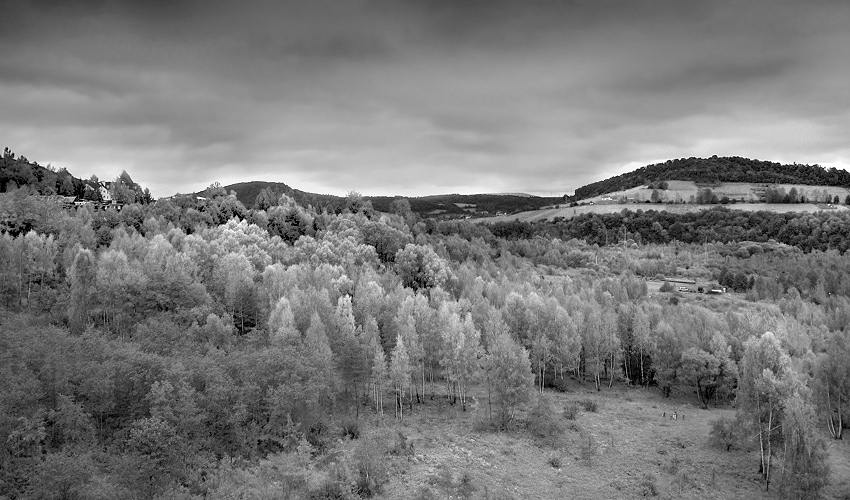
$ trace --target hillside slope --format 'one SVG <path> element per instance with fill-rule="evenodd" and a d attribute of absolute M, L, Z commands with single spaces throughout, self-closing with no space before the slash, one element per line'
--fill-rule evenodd
<path fill-rule="evenodd" d="M 251 208 L 255 206 L 256 200 L 261 191 L 268 189 L 278 198 L 282 193 L 294 199 L 299 204 L 305 207 L 309 205 L 318 208 L 323 208 L 331 212 L 344 205 L 345 198 L 327 194 L 321 194 L 311 193 L 292 188 L 284 183 L 278 182 L 256 181 L 251 181 L 227 185 L 222 187 L 228 192 L 235 191 L 237 199 L 246 207 Z"/>
<path fill-rule="evenodd" d="M 654 187 L 664 181 L 676 180 L 687 181 L 709 186 L 724 182 L 767 184 L 787 184 L 832 186 L 850 188 L 850 172 L 833 168 L 826 169 L 818 165 L 787 164 L 736 157 L 720 157 L 714 156 L 710 158 L 682 158 L 646 166 L 633 171 L 577 188 L 573 199 L 577 201 L 642 186 Z"/>
<path fill-rule="evenodd" d="M 456 218 L 468 216 L 495 215 L 501 213 L 509 214 L 538 209 L 550 205 L 561 202 L 563 198 L 547 198 L 517 194 L 478 194 L 472 195 L 447 194 L 406 198 L 410 205 L 411 211 L 425 218 L 429 217 Z M 304 192 L 279 182 L 252 181 L 223 186 L 226 191 L 236 191 L 237 199 L 247 207 L 254 207 L 258 195 L 264 189 L 270 189 L 275 195 L 286 194 L 304 206 L 310 205 L 333 211 L 344 206 L 345 198 L 337 196 Z M 403 198 L 398 196 L 364 196 L 364 200 L 369 200 L 376 211 L 391 212 L 391 202 Z"/>
<path fill-rule="evenodd" d="M 640 210 L 647 211 L 652 210 L 674 214 L 681 214 L 706 211 L 722 206 L 731 210 L 746 212 L 754 212 L 763 211 L 783 214 L 787 213 L 792 214 L 814 213 L 823 211 L 835 213 L 847 213 L 850 207 L 842 205 L 829 205 L 807 203 L 789 204 L 745 203 L 730 205 L 672 204 L 652 204 L 613 203 L 609 204 L 580 205 L 572 207 L 564 205 L 557 208 L 548 208 L 509 215 L 479 219 L 475 222 L 493 223 L 517 221 L 526 222 L 554 221 L 558 219 L 570 219 L 587 214 L 618 214 L 625 210 L 634 211 Z"/>

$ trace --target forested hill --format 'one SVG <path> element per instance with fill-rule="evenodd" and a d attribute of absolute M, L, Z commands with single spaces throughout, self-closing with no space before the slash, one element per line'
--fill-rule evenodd
<path fill-rule="evenodd" d="M 562 198 L 550 198 L 512 194 L 475 194 L 471 195 L 451 194 L 408 198 L 412 211 L 422 216 L 441 214 L 450 215 L 479 214 L 494 214 L 500 212 L 511 214 L 523 211 L 534 210 L 562 202 Z M 391 203 L 398 197 L 368 197 L 376 210 L 389 212 Z"/>
<path fill-rule="evenodd" d="M 412 212 L 424 217 L 438 216 L 447 217 L 458 217 L 468 215 L 505 213 L 509 214 L 536 209 L 561 202 L 563 198 L 549 198 L 511 194 L 478 194 L 472 195 L 446 194 L 429 196 L 406 198 Z M 223 186 L 227 192 L 235 191 L 237 199 L 247 207 L 257 207 L 257 199 L 264 190 L 273 198 L 277 198 L 281 194 L 285 194 L 301 205 L 327 209 L 330 213 L 344 209 L 346 198 L 324 194 L 318 194 L 301 191 L 279 182 L 252 181 Z M 398 196 L 364 196 L 363 199 L 370 202 L 375 210 L 382 212 L 393 212 L 392 203 L 403 198 Z"/>
<path fill-rule="evenodd" d="M 18 156 L 6 146 L 0 161 L 0 193 L 26 188 L 39 195 L 48 196 L 54 195 L 75 197 L 81 200 L 101 201 L 99 189 L 101 182 L 96 176 L 85 179 L 75 177 L 64 168 L 57 170 L 51 166 L 42 166 L 22 155 Z M 152 198 L 149 190 L 134 182 L 126 171 L 122 171 L 116 179 L 103 183 L 108 189 L 113 200 L 119 203 L 150 203 Z"/>
<path fill-rule="evenodd" d="M 768 184 L 799 184 L 850 187 L 850 172 L 833 168 L 826 169 L 818 165 L 794 164 L 786 164 L 736 157 L 721 157 L 713 156 L 709 158 L 682 158 L 646 166 L 605 180 L 589 184 L 577 189 L 574 196 L 574 200 L 579 200 L 645 185 L 671 180 L 679 180 L 710 184 L 722 182 L 744 182 Z"/>
<path fill-rule="evenodd" d="M 256 206 L 258 196 L 265 190 L 276 198 L 282 193 L 294 199 L 300 206 L 312 206 L 318 208 L 326 208 L 329 212 L 333 212 L 344 205 L 346 198 L 327 194 L 320 194 L 305 192 L 291 187 L 284 183 L 278 182 L 256 181 L 249 181 L 223 186 L 227 192 L 235 191 L 237 199 L 244 205 L 251 208 Z"/>
<path fill-rule="evenodd" d="M 24 156 L 18 156 L 8 148 L 5 147 L 3 155 L 0 159 L 0 192 L 10 191 L 27 185 L 39 194 L 46 195 L 78 196 L 82 198 L 85 191 L 85 185 L 90 182 L 72 176 L 67 170 L 63 169 L 56 171 L 51 167 L 42 166 L 35 162 L 31 162 Z M 92 183 L 95 188 L 98 184 Z"/>

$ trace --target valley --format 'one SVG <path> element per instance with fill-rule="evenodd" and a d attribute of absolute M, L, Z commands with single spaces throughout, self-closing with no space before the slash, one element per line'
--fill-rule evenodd
<path fill-rule="evenodd" d="M 850 213 L 844 204 L 760 203 L 711 204 L 593 203 L 527 213 L 552 217 L 520 220 L 516 214 L 488 224 L 462 219 L 473 211 L 532 208 L 545 200 L 513 195 L 431 196 L 426 201 L 458 211 L 424 216 L 413 208 L 423 200 L 367 199 L 354 191 L 344 198 L 310 198 L 308 193 L 254 182 L 251 208 L 218 183 L 197 194 L 152 200 L 125 174 L 103 188 L 124 203 L 58 204 L 49 180 L 0 193 L 0 380 L 0 499 L 65 498 L 146 500 L 331 499 L 716 498 L 847 498 L 850 494 L 850 451 L 844 438 L 850 397 Z M 62 173 L 64 189 L 96 193 Z M 15 159 L 14 178 L 36 168 Z M 665 183 L 682 194 L 693 187 Z"/>

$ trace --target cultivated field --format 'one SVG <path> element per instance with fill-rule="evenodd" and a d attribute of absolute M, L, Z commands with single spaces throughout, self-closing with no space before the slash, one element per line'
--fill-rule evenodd
<path fill-rule="evenodd" d="M 584 214 L 605 214 L 618 213 L 625 209 L 633 211 L 644 210 L 666 211 L 672 213 L 683 213 L 700 211 L 722 206 L 735 210 L 752 211 L 759 211 L 763 210 L 780 213 L 812 213 L 824 210 L 844 211 L 849 209 L 846 205 L 798 204 L 742 203 L 723 205 L 673 204 L 617 203 L 571 206 L 563 205 L 559 208 L 548 208 L 509 215 L 474 219 L 479 222 L 500 222 L 518 220 L 522 222 L 533 222 L 545 220 L 552 220 L 558 217 L 567 219 Z"/>
<path fill-rule="evenodd" d="M 535 439 L 525 430 L 497 433 L 481 430 L 480 422 L 487 419 L 487 398 L 485 388 L 477 387 L 473 392 L 475 400 L 467 412 L 462 412 L 459 404 L 449 408 L 442 397 L 414 407 L 413 413 L 401 424 L 389 423 L 387 428 L 377 426 L 370 431 L 392 437 L 400 431 L 414 442 L 414 454 L 409 460 L 395 459 L 391 478 L 380 497 L 389 499 L 428 498 L 555 499 L 569 498 L 600 499 L 663 498 L 730 499 L 781 498 L 774 490 L 767 494 L 759 480 L 757 451 L 735 450 L 728 452 L 708 445 L 711 421 L 722 416 L 734 417 L 733 408 L 701 410 L 694 395 L 674 392 L 672 398 L 664 399 L 657 390 L 617 386 L 597 392 L 591 384 L 570 380 L 564 393 L 547 391 L 555 416 L 563 427 L 554 439 Z M 850 498 L 850 443 L 830 441 L 832 484 L 827 492 L 827 498 Z M 567 420 L 562 413 L 568 402 L 589 400 L 598 403 L 596 412 L 580 411 L 575 420 Z M 778 491 L 780 466 L 772 489 Z M 678 420 L 669 418 L 675 410 Z"/>
<path fill-rule="evenodd" d="M 755 202 L 763 200 L 764 188 L 768 186 L 779 189 L 783 189 L 786 193 L 793 189 L 800 195 L 810 199 L 823 200 L 827 194 L 831 199 L 837 195 L 842 203 L 850 192 L 846 188 L 831 186 L 819 186 L 795 184 L 761 184 L 734 182 L 726 182 L 714 184 L 698 184 L 692 181 L 669 180 L 667 190 L 656 190 L 662 202 L 689 202 L 696 197 L 700 188 L 709 188 L 719 199 L 725 196 L 740 202 Z M 627 198 L 631 201 L 643 202 L 651 199 L 653 190 L 645 186 L 641 186 L 627 190 L 614 192 L 579 201 L 597 203 L 609 200 L 617 201 L 623 198 Z"/>

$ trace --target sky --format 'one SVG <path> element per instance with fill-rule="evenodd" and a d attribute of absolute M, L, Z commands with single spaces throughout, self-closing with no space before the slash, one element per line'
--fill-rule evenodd
<path fill-rule="evenodd" d="M 218 0 L 0 0 L 0 143 L 32 161 L 65 168 L 78 177 L 114 178 L 124 169 L 157 197 L 202 190 L 213 182 L 277 181 L 305 191 L 343 195 L 352 190 L 367 195 L 516 192 L 560 196 L 585 184 L 668 159 L 717 155 L 848 168 L 850 157 L 850 2 L 839 0 L 304 0 L 226 2 Z"/>

